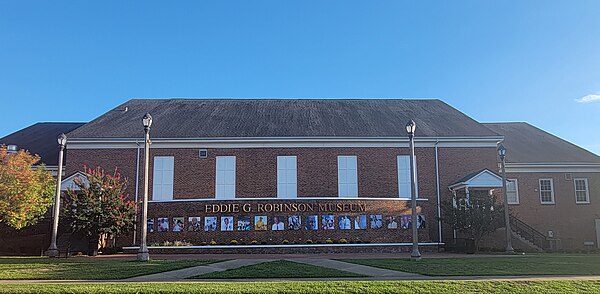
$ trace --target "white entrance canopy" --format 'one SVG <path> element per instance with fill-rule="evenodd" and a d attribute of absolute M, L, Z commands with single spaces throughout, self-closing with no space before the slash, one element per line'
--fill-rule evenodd
<path fill-rule="evenodd" d="M 502 177 L 492 171 L 488 169 L 485 169 L 469 174 L 453 183 L 448 186 L 451 191 L 455 191 L 463 189 L 489 189 L 502 188 Z"/>
<path fill-rule="evenodd" d="M 77 172 L 61 181 L 61 191 L 65 191 L 68 189 L 76 190 L 76 191 L 81 189 L 79 187 L 75 182 L 76 179 L 80 179 L 86 186 L 90 185 L 86 175 L 82 172 Z"/>

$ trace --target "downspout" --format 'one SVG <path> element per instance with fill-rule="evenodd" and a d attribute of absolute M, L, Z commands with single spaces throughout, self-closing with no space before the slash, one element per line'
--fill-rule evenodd
<path fill-rule="evenodd" d="M 135 212 L 134 217 L 133 238 L 133 243 L 131 244 L 135 245 L 136 244 L 137 234 L 137 221 L 138 201 L 139 177 L 139 171 L 140 151 L 140 145 L 138 140 L 136 140 L 137 149 L 136 166 L 136 175 L 135 196 Z"/>
<path fill-rule="evenodd" d="M 435 157 L 436 179 L 436 184 L 437 200 L 437 204 L 438 226 L 438 243 L 442 243 L 442 223 L 441 218 L 440 187 L 439 167 L 438 148 L 439 138 L 436 138 L 435 149 Z"/>

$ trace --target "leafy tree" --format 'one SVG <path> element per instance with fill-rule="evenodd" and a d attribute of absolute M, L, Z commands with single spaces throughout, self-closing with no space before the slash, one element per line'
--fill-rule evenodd
<path fill-rule="evenodd" d="M 74 181 L 78 189 L 68 189 L 64 201 L 64 218 L 68 224 L 68 226 L 73 233 L 78 233 L 89 238 L 91 244 L 105 237 L 111 238 L 123 233 L 126 233 L 133 228 L 135 209 L 134 201 L 128 200 L 128 196 L 125 192 L 127 181 L 120 176 L 116 168 L 113 175 L 106 174 L 102 168 L 98 167 L 95 169 L 84 167 L 86 179 L 76 178 Z"/>
<path fill-rule="evenodd" d="M 504 208 L 502 204 L 498 202 L 495 196 L 489 195 L 487 191 L 481 191 L 475 190 L 470 192 L 470 196 L 468 200 L 464 197 L 459 197 L 451 202 L 447 202 L 443 204 L 444 216 L 444 221 L 454 229 L 461 233 L 465 234 L 469 237 L 474 239 L 475 243 L 475 247 L 478 251 L 480 242 L 483 237 L 492 233 L 498 229 L 504 226 Z"/>
<path fill-rule="evenodd" d="M 42 215 L 47 212 L 48 208 L 52 205 L 55 186 L 54 179 L 51 173 L 45 169 L 43 165 L 33 168 L 34 165 L 40 161 L 40 157 L 36 155 L 32 155 L 27 151 L 21 150 L 16 153 L 9 153 L 6 146 L 0 144 L 0 223 L 4 223 L 13 228 L 18 230 L 30 225 L 35 224 Z"/>

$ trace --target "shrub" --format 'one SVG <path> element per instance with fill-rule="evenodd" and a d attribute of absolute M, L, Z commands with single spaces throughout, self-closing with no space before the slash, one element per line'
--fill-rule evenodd
<path fill-rule="evenodd" d="M 313 241 L 311 239 L 307 239 L 306 242 L 306 244 L 313 244 Z"/>
<path fill-rule="evenodd" d="M 348 240 L 344 238 L 340 238 L 342 239 L 339 239 L 339 243 L 342 244 L 348 244 Z"/>
<path fill-rule="evenodd" d="M 174 241 L 172 246 L 192 246 L 193 244 L 189 242 L 183 241 Z"/>
<path fill-rule="evenodd" d="M 258 241 L 254 240 L 252 240 L 251 243 L 251 245 L 257 245 L 258 243 Z"/>
<path fill-rule="evenodd" d="M 330 239 L 329 238 L 325 240 L 325 243 L 328 244 L 333 244 L 334 242 Z"/>
<path fill-rule="evenodd" d="M 230 243 L 230 245 L 238 245 L 238 241 L 236 240 L 231 240 Z"/>
<path fill-rule="evenodd" d="M 209 244 L 212 245 L 217 245 L 217 243 L 214 239 L 210 241 Z"/>
<path fill-rule="evenodd" d="M 289 244 L 289 241 L 286 239 L 282 241 L 282 244 Z"/>

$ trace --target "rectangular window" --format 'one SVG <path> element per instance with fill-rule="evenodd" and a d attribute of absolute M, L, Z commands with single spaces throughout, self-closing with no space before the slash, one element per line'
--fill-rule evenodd
<path fill-rule="evenodd" d="M 357 156 L 338 156 L 338 193 L 339 197 L 358 197 L 357 169 Z"/>
<path fill-rule="evenodd" d="M 576 178 L 578 179 L 574 179 L 575 193 L 576 199 L 576 203 L 588 203 L 590 202 L 589 198 L 588 179 L 586 178 Z"/>
<path fill-rule="evenodd" d="M 517 179 L 508 179 L 507 182 L 507 198 L 508 204 L 519 204 L 518 186 L 518 182 Z"/>
<path fill-rule="evenodd" d="M 400 198 L 412 198 L 411 191 L 411 187 L 410 164 L 410 155 L 397 155 L 398 175 L 398 189 Z M 415 175 L 418 177 L 416 161 L 416 156 L 414 157 Z M 417 192 L 417 199 L 418 197 L 418 182 L 417 180 L 415 188 Z"/>
<path fill-rule="evenodd" d="M 540 179 L 539 182 L 540 200 L 542 204 L 553 204 L 555 203 L 553 187 L 553 180 L 551 179 Z"/>
<path fill-rule="evenodd" d="M 277 198 L 297 198 L 297 156 L 277 156 Z"/>
<path fill-rule="evenodd" d="M 153 186 L 152 199 L 155 201 L 164 201 L 173 200 L 173 189 L 174 167 L 174 156 L 154 156 L 153 175 Z"/>
<path fill-rule="evenodd" d="M 235 199 L 235 182 L 236 174 L 235 176 L 236 166 L 236 156 L 216 156 L 216 193 L 215 195 L 217 199 Z"/>

